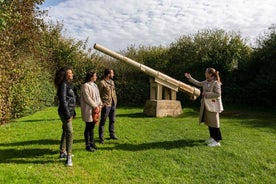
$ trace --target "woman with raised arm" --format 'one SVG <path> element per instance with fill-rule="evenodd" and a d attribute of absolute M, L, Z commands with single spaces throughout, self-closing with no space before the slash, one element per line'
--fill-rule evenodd
<path fill-rule="evenodd" d="M 198 81 L 191 76 L 190 73 L 185 73 L 185 77 L 189 79 L 190 82 L 199 87 L 202 87 L 202 95 L 200 111 L 200 115 L 199 119 L 200 123 L 204 122 L 209 128 L 209 132 L 210 136 L 206 141 L 207 145 L 212 147 L 221 145 L 220 142 L 222 139 L 220 128 L 220 122 L 219 113 L 223 112 L 223 107 L 221 99 L 221 86 L 222 84 L 220 80 L 219 72 L 217 71 L 213 68 L 207 68 L 205 72 L 205 76 L 206 80 L 202 81 Z"/>

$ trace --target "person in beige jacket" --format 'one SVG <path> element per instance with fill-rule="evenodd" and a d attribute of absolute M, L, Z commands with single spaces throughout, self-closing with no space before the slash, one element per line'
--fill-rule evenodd
<path fill-rule="evenodd" d="M 97 79 L 97 74 L 94 72 L 87 72 L 85 82 L 82 87 L 81 92 L 81 100 L 80 98 L 81 108 L 82 118 L 85 123 L 86 121 L 86 125 L 85 129 L 84 134 L 86 149 L 87 151 L 94 152 L 97 147 L 94 140 L 94 128 L 97 121 L 93 115 L 93 111 L 99 113 L 100 113 L 102 105 L 102 102 L 100 96 L 98 87 L 96 83 L 95 82 Z"/>
<path fill-rule="evenodd" d="M 221 146 L 220 142 L 222 139 L 220 128 L 220 122 L 219 113 L 223 111 L 223 108 L 221 100 L 221 84 L 222 84 L 220 80 L 219 72 L 217 71 L 213 68 L 207 68 L 205 72 L 205 74 L 206 80 L 202 81 L 198 81 L 191 76 L 190 73 L 185 73 L 185 75 L 189 80 L 191 82 L 195 85 L 199 87 L 202 87 L 202 95 L 200 111 L 200 115 L 199 119 L 200 123 L 203 122 L 209 127 L 209 130 L 210 138 L 206 140 L 206 143 L 208 143 L 208 146 Z M 205 103 L 205 99 L 214 99 L 218 101 L 218 108 L 214 111 L 216 112 L 210 112 L 206 107 Z"/>

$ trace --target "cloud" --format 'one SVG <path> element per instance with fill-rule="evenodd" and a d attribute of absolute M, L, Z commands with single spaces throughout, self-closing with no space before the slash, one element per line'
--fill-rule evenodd
<path fill-rule="evenodd" d="M 125 49 L 130 45 L 149 45 L 154 46 L 161 45 L 165 46 L 173 42 L 180 36 L 189 34 L 193 34 L 203 29 L 210 29 L 214 28 L 223 29 L 227 31 L 233 31 L 240 32 L 242 36 L 252 42 L 270 26 L 275 23 L 276 0 L 265 0 L 261 1 L 257 0 L 215 0 L 211 1 L 201 0 L 138 0 L 113 0 L 67 0 L 45 8 L 48 8 L 49 19 L 62 21 L 66 30 L 66 35 L 77 39 L 84 40 L 88 37 L 91 46 L 96 42 L 116 51 Z"/>

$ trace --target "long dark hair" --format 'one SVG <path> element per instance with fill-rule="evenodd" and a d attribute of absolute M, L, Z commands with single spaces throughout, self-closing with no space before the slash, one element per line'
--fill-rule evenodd
<path fill-rule="evenodd" d="M 66 75 L 68 70 L 72 70 L 71 67 L 67 66 L 65 66 L 63 67 L 58 70 L 57 71 L 55 76 L 54 83 L 57 89 L 59 87 L 62 82 L 66 81 Z"/>
<path fill-rule="evenodd" d="M 222 83 L 219 75 L 219 71 L 217 71 L 213 68 L 207 68 L 207 72 L 213 76 L 221 85 Z"/>
<path fill-rule="evenodd" d="M 86 82 L 90 82 L 91 81 L 91 77 L 93 77 L 93 75 L 97 72 L 92 71 L 88 71 L 86 74 L 85 80 L 85 84 Z"/>

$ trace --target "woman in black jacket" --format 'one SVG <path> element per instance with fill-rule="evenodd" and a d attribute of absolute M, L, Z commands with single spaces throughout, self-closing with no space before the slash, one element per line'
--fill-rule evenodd
<path fill-rule="evenodd" d="M 73 133 L 72 120 L 76 115 L 75 111 L 76 99 L 75 94 L 73 88 L 72 82 L 73 78 L 73 73 L 71 68 L 66 66 L 57 71 L 55 79 L 55 85 L 57 89 L 57 94 L 59 102 L 58 111 L 58 113 L 62 122 L 62 130 L 63 130 L 61 138 L 60 149 L 60 158 L 67 158 L 66 162 L 66 166 L 71 166 L 73 165 L 72 160 L 72 155 Z"/>

